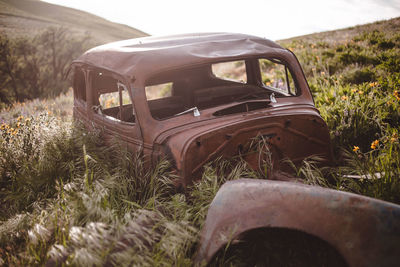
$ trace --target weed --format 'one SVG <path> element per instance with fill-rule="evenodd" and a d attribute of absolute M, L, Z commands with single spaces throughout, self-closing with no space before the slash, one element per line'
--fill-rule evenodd
<path fill-rule="evenodd" d="M 191 266 L 209 205 L 223 183 L 240 178 L 268 179 L 272 168 L 267 140 L 256 140 L 247 149 L 251 152 L 261 151 L 258 171 L 251 170 L 239 157 L 228 161 L 220 159 L 205 166 L 201 179 L 184 193 L 177 192 L 173 185 L 174 174 L 170 172 L 170 163 L 162 161 L 153 170 L 146 169 L 142 158 L 129 152 L 124 145 L 115 140 L 112 146 L 103 146 L 99 132 L 87 133 L 79 124 L 71 123 L 72 91 L 52 100 L 34 100 L 26 103 L 15 103 L 0 112 L 0 265 L 123 265 L 154 266 Z M 355 27 L 349 31 L 356 35 L 345 37 L 332 33 L 281 42 L 295 52 L 301 62 L 313 93 L 316 106 L 329 127 L 337 165 L 333 167 L 320 168 L 316 157 L 305 160 L 301 165 L 293 168 L 293 172 L 309 185 L 322 186 L 369 196 L 400 204 L 400 88 L 399 56 L 400 36 L 391 30 L 374 32 L 373 27 L 386 27 L 386 24 L 369 25 L 368 31 Z M 292 239 L 283 239 L 269 231 L 263 232 L 262 238 L 243 238 L 241 243 L 229 243 L 213 264 L 246 265 L 246 259 L 280 264 L 285 258 L 271 252 L 264 259 L 252 255 L 259 249 L 289 251 L 297 261 L 299 246 L 313 261 L 315 250 L 300 242 L 296 248 L 290 247 Z M 327 257 L 336 257 L 323 249 L 321 266 Z M 257 247 L 246 241 L 258 239 Z M 332 34 L 339 38 L 332 40 Z"/>

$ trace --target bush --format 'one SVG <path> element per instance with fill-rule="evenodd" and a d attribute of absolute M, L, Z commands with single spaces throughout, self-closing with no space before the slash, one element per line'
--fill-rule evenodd
<path fill-rule="evenodd" d="M 339 61 L 345 65 L 343 66 L 346 66 L 352 64 L 370 65 L 370 64 L 374 65 L 378 62 L 377 61 L 375 58 L 368 56 L 364 54 L 357 53 L 352 51 L 352 52 L 347 51 L 339 55 Z"/>
<path fill-rule="evenodd" d="M 21 38 L 13 40 L 2 34 L 0 37 L 0 84 L 2 85 L 0 89 L 0 109 L 15 102 L 22 102 L 29 99 L 50 97 L 57 96 L 61 93 L 65 93 L 68 88 L 69 82 L 65 80 L 65 76 L 71 62 L 75 58 L 88 48 L 90 36 L 76 36 L 71 33 L 65 28 L 54 28 L 52 27 L 31 39 L 27 38 Z"/>
<path fill-rule="evenodd" d="M 357 84 L 361 84 L 367 82 L 371 82 L 376 80 L 376 76 L 374 71 L 367 67 L 368 68 L 356 69 L 350 71 L 344 75 L 343 80 L 346 83 Z"/>

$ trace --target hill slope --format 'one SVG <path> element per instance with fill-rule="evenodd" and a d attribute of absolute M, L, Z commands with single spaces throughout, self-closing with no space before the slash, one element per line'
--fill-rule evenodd
<path fill-rule="evenodd" d="M 400 28 L 400 17 L 391 19 L 379 21 L 362 25 L 358 25 L 346 28 L 329 31 L 321 32 L 299 36 L 278 41 L 279 43 L 284 44 L 293 41 L 314 42 L 318 41 L 322 41 L 330 43 L 337 43 L 349 40 L 355 36 L 365 32 L 379 31 L 380 32 L 392 34 L 399 32 Z"/>
<path fill-rule="evenodd" d="M 4 31 L 10 36 L 16 37 L 21 36 L 31 36 L 44 29 L 51 26 L 64 26 L 74 32 L 80 33 L 89 32 L 96 43 L 104 43 L 117 40 L 146 36 L 147 34 L 137 29 L 122 24 L 114 23 L 89 13 L 75 9 L 52 4 L 36 0 L 0 0 L 0 31 Z"/>

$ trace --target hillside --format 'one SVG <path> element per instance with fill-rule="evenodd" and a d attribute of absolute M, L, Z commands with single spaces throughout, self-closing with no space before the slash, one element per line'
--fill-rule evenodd
<path fill-rule="evenodd" d="M 74 32 L 79 33 L 89 32 L 94 40 L 94 42 L 99 44 L 118 40 L 146 36 L 147 34 L 137 29 L 122 24 L 114 23 L 89 13 L 75 9 L 52 4 L 36 0 L 0 0 L 0 31 L 5 31 L 10 36 L 32 36 L 48 27 L 53 26 L 59 27 L 63 26 Z"/>
<path fill-rule="evenodd" d="M 364 32 L 368 32 L 377 31 L 385 33 L 393 34 L 398 32 L 400 28 L 400 17 L 396 18 L 360 25 L 358 25 L 346 28 L 329 31 L 322 32 L 299 36 L 278 41 L 279 43 L 283 44 L 294 41 L 310 41 L 314 42 L 321 41 L 331 43 L 337 43 L 352 39 L 355 36 L 360 34 Z"/>
<path fill-rule="evenodd" d="M 0 229 L 0 266 L 52 266 L 56 265 L 77 266 L 194 266 L 193 260 L 209 205 L 219 189 L 226 181 L 241 178 L 267 179 L 270 166 L 265 161 L 258 171 L 249 168 L 242 160 L 219 160 L 205 166 L 202 179 L 186 192 L 177 191 L 174 185 L 175 173 L 171 172 L 168 162 L 162 161 L 152 170 L 148 169 L 140 156 L 130 154 L 125 145 L 116 141 L 113 146 L 105 146 L 99 132 L 88 132 L 72 122 L 72 89 L 55 98 L 39 99 L 14 104 L 0 111 Z M 333 31 L 297 37 L 279 41 L 281 45 L 293 51 L 300 61 L 314 98 L 315 104 L 329 128 L 335 159 L 334 166 L 319 168 L 318 158 L 305 159 L 301 165 L 293 168 L 293 173 L 306 184 L 350 192 L 400 204 L 400 18 Z M 255 254 L 264 256 L 268 266 L 338 266 L 331 263 L 323 246 L 305 241 L 297 242 L 280 235 L 274 236 L 268 233 L 261 236 L 259 244 L 244 239 L 232 242 L 219 254 L 211 266 L 248 266 Z M 368 221 L 362 227 L 369 230 Z M 323 264 L 315 264 L 319 257 Z M 305 256 L 310 261 L 305 264 Z"/>

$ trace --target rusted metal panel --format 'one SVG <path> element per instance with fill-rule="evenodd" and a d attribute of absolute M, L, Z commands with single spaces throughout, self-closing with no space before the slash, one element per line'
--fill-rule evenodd
<path fill-rule="evenodd" d="M 86 103 L 85 108 L 80 105 L 81 101 L 75 101 L 75 117 L 84 121 L 88 128 L 96 128 L 104 129 L 105 138 L 115 138 L 123 140 L 135 151 L 141 151 L 146 159 L 151 159 L 153 164 L 161 158 L 170 159 L 181 179 L 180 184 L 185 187 L 199 177 L 204 164 L 218 157 L 228 158 L 238 155 L 258 136 L 267 136 L 269 147 L 273 153 L 274 169 L 282 168 L 280 160 L 288 158 L 296 163 L 311 155 L 321 155 L 328 162 L 331 158 L 330 138 L 326 125 L 315 108 L 308 86 L 300 66 L 294 54 L 271 41 L 251 35 L 223 33 L 211 33 L 161 37 L 150 37 L 113 43 L 91 49 L 72 64 L 83 72 L 86 84 Z M 269 89 L 263 85 L 258 58 L 277 60 L 289 68 L 295 81 L 297 93 L 289 97 Z M 171 97 L 179 97 L 185 100 L 174 103 L 185 107 L 166 119 L 159 119 L 153 116 L 145 90 L 146 85 L 173 80 L 174 86 Z M 98 113 L 99 103 L 99 95 L 117 90 L 120 83 L 129 91 L 136 123 L 127 124 L 119 117 L 111 118 Z M 223 61 L 240 59 L 245 63 L 248 82 L 244 84 L 219 79 L 211 72 L 211 64 Z M 251 166 L 257 169 L 259 156 L 254 153 L 245 157 Z M 269 91 L 269 96 L 249 98 L 254 90 Z M 227 96 L 215 96 L 219 91 L 228 92 Z M 243 95 L 228 95 L 236 91 L 243 91 Z M 120 115 L 125 109 L 120 98 Z M 186 110 L 200 110 L 196 116 Z M 153 105 L 161 105 L 161 100 Z M 169 103 L 163 109 L 168 109 Z"/>
<path fill-rule="evenodd" d="M 280 54 L 284 49 L 276 43 L 267 39 L 249 35 L 228 33 L 200 33 L 196 34 L 189 34 L 159 37 L 150 37 L 138 38 L 115 42 L 96 47 L 86 52 L 73 62 L 76 63 L 85 64 L 119 73 L 121 75 L 141 80 L 161 71 L 197 64 L 224 59 L 230 59 L 236 56 L 244 57 L 258 55 L 268 53 L 274 53 L 277 48 Z"/>
<path fill-rule="evenodd" d="M 197 256 L 197 261 L 210 261 L 217 251 L 232 238 L 236 238 L 242 233 L 252 229 L 267 227 L 278 227 L 298 230 L 318 237 L 326 241 L 340 253 L 350 266 L 397 266 L 400 261 L 400 206 L 386 202 L 349 193 L 296 183 L 249 179 L 241 179 L 228 182 L 222 186 L 211 204 L 202 232 L 200 245 Z"/>
<path fill-rule="evenodd" d="M 302 114 L 300 109 L 291 115 L 267 116 L 257 115 L 252 118 L 248 117 L 244 118 L 236 118 L 236 121 L 229 123 L 227 121 L 210 123 L 203 125 L 197 125 L 190 129 L 179 131 L 175 130 L 169 137 L 164 144 L 172 148 L 171 153 L 173 153 L 175 158 L 184 159 L 176 164 L 182 177 L 185 177 L 185 184 L 192 184 L 192 179 L 201 176 L 202 165 L 219 157 L 228 159 L 240 154 L 247 160 L 249 164 L 255 168 L 259 167 L 259 155 L 260 151 L 255 150 L 249 151 L 249 146 L 251 142 L 257 142 L 256 137 L 263 136 L 268 139 L 268 145 L 272 154 L 274 169 L 281 169 L 282 165 L 282 160 L 289 157 L 293 162 L 298 163 L 305 158 L 312 155 L 319 155 L 325 158 L 327 161 L 331 160 L 330 155 L 330 141 L 326 126 L 317 113 L 311 114 Z M 290 124 L 286 123 L 291 120 Z"/>

